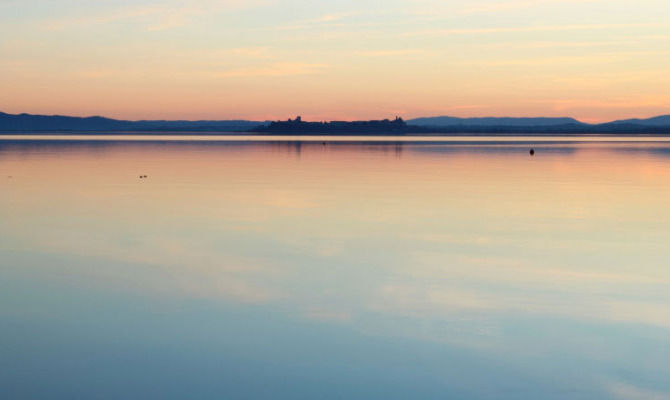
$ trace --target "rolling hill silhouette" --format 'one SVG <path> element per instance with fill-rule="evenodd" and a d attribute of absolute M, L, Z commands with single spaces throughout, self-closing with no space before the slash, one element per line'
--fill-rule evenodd
<path fill-rule="evenodd" d="M 446 116 L 428 117 L 412 119 L 407 121 L 411 125 L 435 127 L 448 126 L 539 126 L 551 126 L 575 124 L 576 125 L 587 125 L 573 118 L 524 118 L 502 117 L 488 117 L 462 118 Z"/>
<path fill-rule="evenodd" d="M 118 120 L 97 116 L 89 117 L 53 116 L 22 114 L 8 114 L 0 112 L 0 131 L 9 132 L 82 132 L 86 131 L 97 132 L 134 132 L 147 131 L 166 132 L 175 131 L 204 132 L 234 132 L 245 131 L 266 123 L 257 121 L 235 120 L 211 121 L 210 120 L 192 121 L 146 120 L 134 121 Z"/>
<path fill-rule="evenodd" d="M 10 114 L 0 112 L 0 133 L 78 132 L 105 133 L 123 132 L 127 133 L 150 132 L 252 132 L 264 134 L 413 134 L 544 134 L 670 134 L 670 115 L 660 116 L 647 119 L 634 119 L 620 120 L 599 124 L 588 124 L 572 118 L 529 118 L 495 117 L 461 118 L 446 116 L 418 118 L 405 121 L 400 118 L 393 120 L 357 121 L 307 122 L 299 118 L 293 120 L 268 122 L 241 120 L 210 120 L 192 121 L 148 120 L 132 121 L 112 119 L 98 116 L 86 117 L 78 117 L 54 115 Z"/>

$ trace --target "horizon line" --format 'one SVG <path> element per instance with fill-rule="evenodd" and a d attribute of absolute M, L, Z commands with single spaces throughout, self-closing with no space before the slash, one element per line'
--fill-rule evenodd
<path fill-rule="evenodd" d="M 567 116 L 509 116 L 511 115 L 497 116 L 490 115 L 466 117 L 444 114 L 406 118 L 399 115 L 377 119 L 337 119 L 325 120 L 321 119 L 307 120 L 303 119 L 303 122 L 346 122 L 369 121 L 381 121 L 387 119 L 391 120 L 398 117 L 405 121 L 409 121 L 421 119 L 442 118 L 452 118 L 465 120 L 476 119 L 571 119 L 581 124 L 592 125 L 598 125 L 622 121 L 647 120 L 661 117 L 670 116 L 670 109 L 668 114 L 664 114 L 654 115 L 650 117 L 642 117 L 622 118 L 597 122 L 585 122 L 575 117 Z M 233 121 L 256 122 L 264 123 L 268 122 L 285 121 L 302 116 L 299 114 L 294 114 L 284 119 L 256 119 L 234 118 L 220 119 L 216 118 L 200 119 L 187 119 L 181 118 L 171 119 L 161 118 L 151 119 L 147 118 L 137 119 L 126 119 L 106 116 L 98 114 L 90 115 L 45 114 L 35 114 L 24 112 L 14 114 L 6 112 L 0 110 L 0 114 L 16 116 L 56 117 L 79 118 L 83 119 L 90 118 L 102 118 L 111 120 L 132 122 L 155 121 L 178 122 L 224 122 Z"/>

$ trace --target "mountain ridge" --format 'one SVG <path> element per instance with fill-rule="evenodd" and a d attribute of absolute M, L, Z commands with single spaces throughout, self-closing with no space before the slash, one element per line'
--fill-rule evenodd
<path fill-rule="evenodd" d="M 448 116 L 422 117 L 403 121 L 403 128 L 393 131 L 401 134 L 410 133 L 503 133 L 507 134 L 552 133 L 665 133 L 670 134 L 670 115 L 663 115 L 644 119 L 626 119 L 596 124 L 589 124 L 570 117 L 484 117 L 464 118 Z M 271 125 L 282 126 L 281 121 L 219 120 L 121 120 L 98 116 L 80 117 L 57 115 L 11 114 L 0 112 L 0 132 L 130 132 L 261 132 L 269 134 L 278 132 L 268 129 Z M 334 121 L 322 125 L 300 121 L 318 132 L 319 126 L 337 127 L 338 133 L 346 133 L 351 126 L 351 133 L 361 133 L 361 126 L 380 121 Z M 384 125 L 377 124 L 380 128 L 379 133 Z M 378 133 L 373 128 L 372 133 Z"/>
<path fill-rule="evenodd" d="M 99 116 L 80 117 L 56 115 L 39 115 L 23 113 L 19 114 L 11 114 L 0 112 L 0 132 L 79 132 L 84 131 L 101 132 L 118 131 L 125 132 L 158 131 L 245 131 L 267 123 L 259 121 L 237 120 L 197 120 L 193 121 L 183 120 L 120 120 Z"/>
<path fill-rule="evenodd" d="M 570 124 L 589 125 L 570 117 L 478 117 L 466 118 L 447 116 L 438 116 L 436 117 L 423 117 L 408 120 L 406 123 L 419 126 L 486 126 L 540 126 L 561 125 Z"/>

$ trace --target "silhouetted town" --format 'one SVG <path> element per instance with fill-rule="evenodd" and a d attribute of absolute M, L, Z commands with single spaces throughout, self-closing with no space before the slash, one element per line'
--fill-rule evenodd
<path fill-rule="evenodd" d="M 402 118 L 398 117 L 392 120 L 387 119 L 381 120 L 359 121 L 351 121 L 309 122 L 303 121 L 299 115 L 297 118 L 284 121 L 274 121 L 267 125 L 257 127 L 252 129 L 253 132 L 263 133 L 284 134 L 358 134 L 375 133 L 404 134 L 410 132 L 410 126 L 406 124 Z"/>

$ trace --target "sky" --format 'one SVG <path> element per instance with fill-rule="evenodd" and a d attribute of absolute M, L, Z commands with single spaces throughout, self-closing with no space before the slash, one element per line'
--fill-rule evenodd
<path fill-rule="evenodd" d="M 670 3 L 666 0 L 389 0 L 352 0 L 330 1 L 304 0 L 198 0 L 194 1 L 106 0 L 0 0 L 0 112 L 103 116 L 127 119 L 283 119 L 300 115 L 309 120 L 362 119 L 433 116 L 571 116 L 587 122 L 670 114 Z"/>

